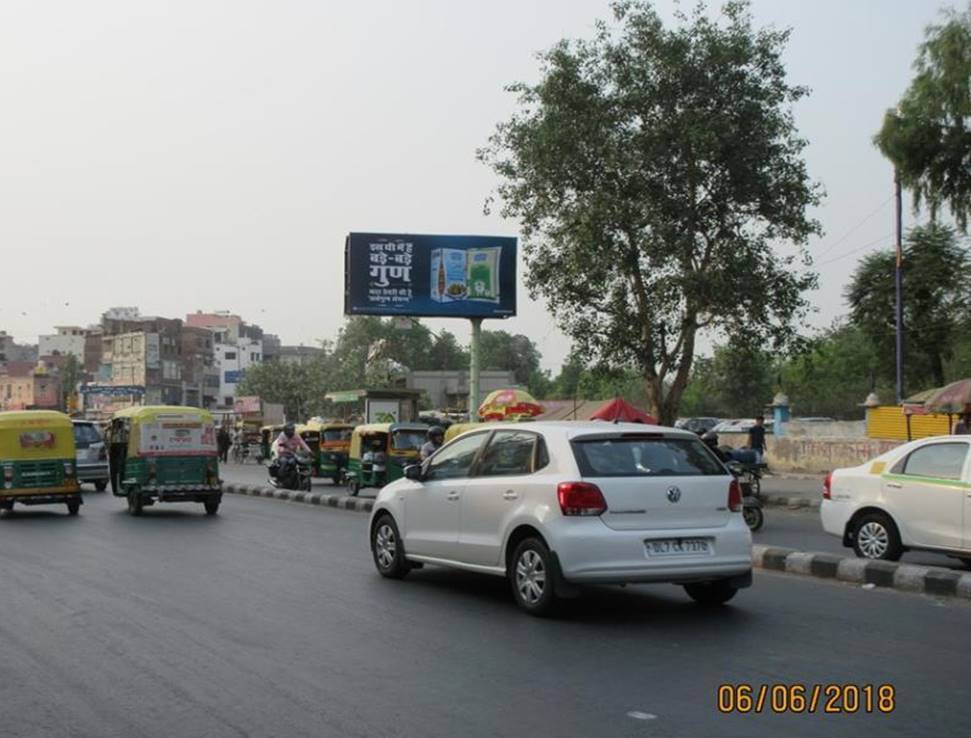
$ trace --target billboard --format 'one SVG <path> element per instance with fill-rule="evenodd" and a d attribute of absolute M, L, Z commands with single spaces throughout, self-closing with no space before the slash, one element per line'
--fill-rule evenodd
<path fill-rule="evenodd" d="M 245 374 L 245 370 L 224 370 L 224 384 L 239 384 L 242 380 Z"/>
<path fill-rule="evenodd" d="M 509 237 L 352 233 L 347 237 L 345 252 L 345 315 L 405 315 L 419 317 L 461 317 L 504 318 L 516 315 L 516 287 L 517 239 Z"/>

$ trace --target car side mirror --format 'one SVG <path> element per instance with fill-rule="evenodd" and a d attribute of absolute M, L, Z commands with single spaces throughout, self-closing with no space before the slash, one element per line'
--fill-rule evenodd
<path fill-rule="evenodd" d="M 423 478 L 422 466 L 418 464 L 411 464 L 413 465 L 406 466 L 404 470 L 404 475 L 407 479 L 421 482 Z"/>

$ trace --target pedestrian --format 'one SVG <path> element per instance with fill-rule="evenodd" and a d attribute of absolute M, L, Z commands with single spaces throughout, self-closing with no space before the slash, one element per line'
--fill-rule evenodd
<path fill-rule="evenodd" d="M 966 435 L 971 434 L 971 412 L 966 410 L 960 417 L 953 429 L 953 435 Z"/>
<path fill-rule="evenodd" d="M 759 415 L 755 417 L 755 425 L 749 429 L 748 440 L 749 448 L 754 452 L 755 458 L 755 463 L 762 464 L 765 451 L 765 437 L 764 416 Z"/>
<path fill-rule="evenodd" d="M 220 461 L 224 463 L 228 461 L 228 454 L 231 443 L 230 435 L 224 424 L 219 427 L 217 434 L 217 443 L 218 453 Z"/>

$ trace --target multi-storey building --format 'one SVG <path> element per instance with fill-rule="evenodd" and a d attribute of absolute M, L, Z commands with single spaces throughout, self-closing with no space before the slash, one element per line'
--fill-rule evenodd
<path fill-rule="evenodd" d="M 224 311 L 209 313 L 197 312 L 186 316 L 186 326 L 206 329 L 212 332 L 214 343 L 214 359 L 219 372 L 219 390 L 217 406 L 231 409 L 235 403 L 238 387 L 248 368 L 263 361 L 263 330 L 257 326 L 246 324 L 240 316 Z"/>
<path fill-rule="evenodd" d="M 55 326 L 56 334 L 43 335 L 39 336 L 38 352 L 40 356 L 63 356 L 74 355 L 81 364 L 85 361 L 85 356 L 87 329 L 79 326 Z"/>
<path fill-rule="evenodd" d="M 0 410 L 49 409 L 60 409 L 61 401 L 61 391 L 60 378 L 42 365 L 32 364 L 28 362 L 8 362 L 0 371 Z"/>

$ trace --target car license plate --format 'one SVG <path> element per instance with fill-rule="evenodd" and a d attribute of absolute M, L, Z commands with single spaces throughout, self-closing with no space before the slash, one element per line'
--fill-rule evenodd
<path fill-rule="evenodd" d="M 702 538 L 674 538 L 672 539 L 646 540 L 645 545 L 647 555 L 652 557 L 669 556 L 712 555 L 712 539 Z"/>

